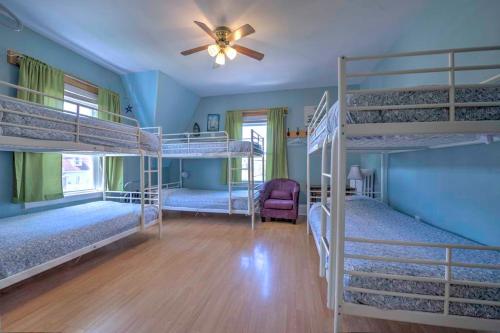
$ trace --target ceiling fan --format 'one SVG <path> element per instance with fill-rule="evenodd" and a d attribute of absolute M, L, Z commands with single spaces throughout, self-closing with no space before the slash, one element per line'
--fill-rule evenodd
<path fill-rule="evenodd" d="M 186 56 L 200 51 L 207 50 L 210 56 L 215 58 L 214 68 L 216 67 L 224 65 L 226 61 L 226 57 L 232 61 L 238 53 L 242 54 L 260 61 L 264 58 L 264 54 L 261 53 L 234 43 L 240 39 L 255 32 L 254 28 L 250 25 L 246 24 L 233 31 L 229 28 L 225 26 L 220 26 L 212 30 L 205 24 L 195 20 L 194 23 L 207 33 L 216 42 L 213 44 L 208 44 L 180 52 L 182 55 Z"/>

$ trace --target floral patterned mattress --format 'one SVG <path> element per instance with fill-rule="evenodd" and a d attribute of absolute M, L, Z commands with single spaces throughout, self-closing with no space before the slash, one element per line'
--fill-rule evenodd
<path fill-rule="evenodd" d="M 447 243 L 477 245 L 478 244 L 457 235 L 416 220 L 392 209 L 388 206 L 373 199 L 357 196 L 346 197 L 346 236 L 372 239 L 393 240 L 434 243 Z M 396 296 L 388 296 L 346 291 L 343 296 L 347 302 L 375 306 L 382 309 L 399 310 L 409 310 L 429 312 L 443 312 L 445 302 L 438 300 L 428 300 Z M 437 282 L 420 282 L 381 278 L 354 276 L 346 274 L 344 278 L 345 286 L 389 291 L 444 296 L 444 284 Z M 397 246 L 378 244 L 367 244 L 346 242 L 345 249 L 346 254 L 370 255 L 420 259 L 445 260 L 445 249 Z M 345 259 L 345 270 L 429 277 L 444 277 L 444 266 L 438 266 L 382 262 L 353 259 Z M 494 306 L 450 302 L 450 314 L 493 319 L 500 319 L 500 306 Z M 496 301 L 500 300 L 500 288 L 488 288 L 463 285 L 451 285 L 450 296 L 455 297 Z M 467 263 L 500 264 L 500 253 L 496 251 L 462 250 L 453 250 L 453 260 Z M 483 281 L 500 283 L 500 270 L 477 269 L 454 267 L 451 274 L 455 280 L 466 280 Z M 321 207 L 317 202 L 310 208 L 309 221 L 315 241 L 319 243 Z M 327 223 L 327 235 L 331 234 Z"/>
<path fill-rule="evenodd" d="M 66 141 L 75 141 L 77 115 L 69 112 L 63 112 L 33 103 L 6 96 L 0 95 L 0 136 L 9 136 L 43 140 Z M 131 149 L 139 148 L 137 138 L 137 127 L 119 123 L 105 121 L 91 117 L 80 117 L 80 142 L 88 144 Z M 159 150 L 161 146 L 159 136 L 142 130 L 139 132 L 140 138 L 140 149 L 155 152 Z"/>
<path fill-rule="evenodd" d="M 139 204 L 122 203 L 110 201 L 97 201 L 94 202 L 40 212 L 0 219 L 0 280 L 47 262 L 134 228 L 140 224 L 141 208 Z M 145 209 L 145 220 L 148 224 L 158 217 L 158 212 L 156 207 L 148 205 Z"/>
<path fill-rule="evenodd" d="M 348 94 L 346 103 L 348 107 L 386 106 L 391 105 L 411 105 L 449 103 L 449 88 L 434 86 L 424 86 L 422 87 L 409 88 L 403 91 L 382 90 L 377 92 L 371 92 L 367 93 L 362 91 Z M 351 124 L 385 123 L 449 121 L 449 113 L 447 108 L 427 108 L 425 109 L 404 109 L 357 111 L 348 111 L 347 116 L 347 122 Z M 500 102 L 500 85 L 473 85 L 457 87 L 455 91 L 455 103 L 478 102 Z M 482 106 L 480 107 L 456 107 L 455 114 L 455 121 L 469 121 L 500 120 L 500 106 Z M 310 134 L 310 149 L 317 147 L 338 125 L 338 102 L 336 102 L 319 124 L 315 132 Z M 459 141 L 472 141 L 478 136 L 472 135 L 449 135 L 443 140 L 436 140 L 438 144 L 446 144 Z M 429 141 L 428 136 L 421 136 L 416 135 L 406 138 L 414 142 L 416 140 Z M 394 136 L 378 143 L 389 143 L 400 138 Z M 360 139 L 350 137 L 351 145 Z M 385 139 L 378 137 L 369 137 L 375 141 Z"/>

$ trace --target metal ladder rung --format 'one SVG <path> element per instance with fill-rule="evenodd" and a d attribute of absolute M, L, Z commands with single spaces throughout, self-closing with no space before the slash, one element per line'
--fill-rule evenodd
<path fill-rule="evenodd" d="M 329 210 L 326 206 L 322 204 L 321 206 L 327 215 L 329 216 L 331 215 Z"/>
<path fill-rule="evenodd" d="M 333 176 L 330 174 L 326 173 L 322 173 L 322 176 L 331 178 Z"/>
<path fill-rule="evenodd" d="M 148 173 L 156 173 L 160 171 L 156 170 L 146 170 L 143 172 Z"/>
<path fill-rule="evenodd" d="M 325 250 L 327 255 L 330 255 L 329 247 L 326 237 L 321 237 L 321 243 Z"/>

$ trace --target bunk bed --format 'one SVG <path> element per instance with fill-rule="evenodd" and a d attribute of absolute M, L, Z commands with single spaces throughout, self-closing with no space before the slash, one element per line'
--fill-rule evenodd
<path fill-rule="evenodd" d="M 486 330 L 496 330 L 500 325 L 500 247 L 481 245 L 449 232 L 437 228 L 395 211 L 387 205 L 387 154 L 396 151 L 406 151 L 475 143 L 489 143 L 500 140 L 500 84 L 456 84 L 456 72 L 500 69 L 500 64 L 487 64 L 459 66 L 455 63 L 457 55 L 500 51 L 500 47 L 440 50 L 362 57 L 339 57 L 339 101 L 331 105 L 328 91 L 323 95 L 309 126 L 307 171 L 309 188 L 311 170 L 309 160 L 311 154 L 321 151 L 321 202 L 312 204 L 312 197 L 308 195 L 308 234 L 311 229 L 320 255 L 320 275 L 327 278 L 327 305 L 334 310 L 334 332 L 339 332 L 342 315 L 347 314 L 444 326 Z M 372 195 L 346 195 L 346 151 L 381 153 L 380 192 Z M 384 89 L 347 90 L 348 79 L 430 73 L 448 73 L 448 84 Z M 408 57 L 421 58 L 430 56 L 448 56 L 448 66 L 377 72 L 354 72 L 347 70 L 347 65 L 361 61 L 377 61 Z M 328 187 L 333 188 L 331 198 L 328 197 Z"/>
<path fill-rule="evenodd" d="M 120 123 L 103 120 L 81 114 L 68 112 L 60 109 L 30 102 L 0 94 L 0 150 L 15 152 L 49 152 L 90 154 L 99 156 L 102 170 L 102 184 L 106 182 L 106 158 L 111 156 L 138 157 L 140 164 L 140 188 L 134 191 L 110 191 L 103 186 L 100 200 L 72 206 L 0 219 L 0 290 L 130 235 L 156 225 L 160 236 L 162 228 L 161 197 L 160 187 L 162 174 L 161 143 L 161 128 L 140 128 L 135 119 L 119 115 L 113 115 Z M 57 98 L 28 89 L 0 81 L 0 85 L 16 90 L 23 90 L 59 101 L 63 104 L 64 99 Z M 99 113 L 108 113 L 101 109 Z"/>
<path fill-rule="evenodd" d="M 239 140 L 231 140 L 225 131 L 216 132 L 184 133 L 164 134 L 162 142 L 162 154 L 165 159 L 179 159 L 179 181 L 163 184 L 163 209 L 173 211 L 183 211 L 232 214 L 243 214 L 251 216 L 252 230 L 255 224 L 255 212 L 258 205 L 258 197 L 260 188 L 264 180 L 264 138 L 252 129 L 250 138 Z M 227 190 L 205 190 L 185 188 L 183 180 L 183 159 L 227 159 Z M 241 172 L 247 170 L 247 181 L 234 182 L 232 172 Z M 237 167 L 234 159 L 247 159 L 246 167 Z M 261 174 L 255 174 L 256 163 L 260 163 Z"/>

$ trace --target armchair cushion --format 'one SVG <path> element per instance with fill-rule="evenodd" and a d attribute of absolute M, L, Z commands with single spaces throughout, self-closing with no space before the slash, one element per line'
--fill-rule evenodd
<path fill-rule="evenodd" d="M 264 208 L 269 209 L 288 210 L 290 210 L 294 208 L 294 204 L 293 200 L 270 199 L 269 199 L 267 200 L 266 200 L 264 204 Z"/>
<path fill-rule="evenodd" d="M 292 193 L 291 191 L 277 190 L 272 190 L 270 196 L 271 199 L 290 200 L 292 200 Z"/>

